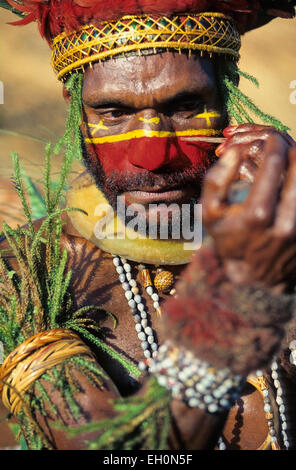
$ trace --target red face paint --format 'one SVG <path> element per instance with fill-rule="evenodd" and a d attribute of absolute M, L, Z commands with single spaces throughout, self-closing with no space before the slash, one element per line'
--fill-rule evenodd
<path fill-rule="evenodd" d="M 185 168 L 193 167 L 206 171 L 212 162 L 215 151 L 216 145 L 211 143 L 186 141 L 181 137 L 144 137 L 134 138 L 117 142 L 104 142 L 103 139 L 90 139 L 91 143 L 86 141 L 87 152 L 94 165 L 98 159 L 106 177 L 115 172 L 126 173 L 140 173 L 144 170 L 157 173 L 164 171 L 172 172 L 173 170 L 179 171 Z M 100 144 L 95 142 L 101 140 Z"/>

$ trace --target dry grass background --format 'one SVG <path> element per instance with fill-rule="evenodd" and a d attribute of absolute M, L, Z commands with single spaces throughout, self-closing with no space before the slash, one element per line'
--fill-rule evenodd
<path fill-rule="evenodd" d="M 46 42 L 40 39 L 34 24 L 24 27 L 14 27 L 6 24 L 16 18 L 8 12 L 0 11 L 0 79 L 4 84 L 4 104 L 0 105 L 0 129 L 31 135 L 41 139 L 55 141 L 63 132 L 66 113 L 66 107 L 62 98 L 62 86 L 57 81 L 50 65 L 50 52 Z M 245 36 L 243 42 L 241 68 L 253 74 L 259 79 L 261 86 L 259 90 L 242 81 L 242 88 L 266 111 L 278 117 L 292 128 L 292 137 L 296 138 L 296 128 L 295 124 L 296 105 L 292 105 L 289 100 L 291 82 L 296 79 L 296 59 L 295 55 L 296 33 L 296 20 L 276 20 L 270 24 Z M 10 180 L 12 169 L 10 151 L 17 151 L 22 158 L 27 172 L 35 178 L 41 178 L 43 170 L 44 144 L 28 138 L 0 133 L 0 227 L 4 218 L 14 225 L 22 220 L 18 202 Z M 55 159 L 55 170 L 58 171 L 60 161 Z"/>

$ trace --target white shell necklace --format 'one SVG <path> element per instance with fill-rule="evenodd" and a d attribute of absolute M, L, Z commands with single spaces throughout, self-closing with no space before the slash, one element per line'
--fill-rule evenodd
<path fill-rule="evenodd" d="M 140 341 L 144 356 L 146 360 L 156 357 L 158 349 L 158 346 L 155 339 L 155 335 L 149 323 L 147 312 L 145 306 L 144 301 L 139 293 L 136 280 L 132 278 L 131 267 L 127 260 L 116 255 L 113 255 L 113 263 L 119 276 L 119 280 L 124 291 L 130 310 L 135 322 L 135 328 Z M 146 291 L 153 301 L 153 305 L 157 313 L 160 314 L 159 296 L 155 291 L 152 284 L 148 283 L 146 287 Z M 139 370 L 143 371 L 147 369 L 147 364 L 142 360 L 138 365 Z M 139 267 L 140 270 L 145 269 L 145 266 L 141 265 Z"/>

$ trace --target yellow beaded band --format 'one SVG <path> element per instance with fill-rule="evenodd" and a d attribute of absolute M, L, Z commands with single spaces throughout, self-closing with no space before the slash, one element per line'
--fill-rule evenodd
<path fill-rule="evenodd" d="M 92 25 L 87 25 L 72 33 L 63 33 L 55 38 L 51 44 L 52 52 L 52 65 L 59 79 L 65 79 L 69 73 L 79 70 L 84 71 L 84 67 L 93 62 L 106 60 L 112 57 L 137 51 L 140 55 L 143 50 L 174 50 L 180 52 L 184 50 L 206 52 L 212 55 L 213 53 L 227 55 L 238 61 L 241 44 L 240 35 L 232 18 L 220 13 L 202 13 L 197 15 L 176 15 L 172 17 L 163 17 L 157 18 L 147 15 L 139 17 L 131 16 L 126 16 L 114 22 L 105 22 L 99 27 Z"/>
<path fill-rule="evenodd" d="M 2 392 L 2 400 L 5 407 L 9 409 L 11 413 L 17 415 L 21 409 L 23 403 L 22 398 L 33 382 L 43 375 L 49 369 L 63 362 L 66 359 L 78 355 L 93 357 L 90 350 L 75 333 L 69 330 L 57 329 L 40 333 L 28 339 L 19 346 L 10 354 L 9 354 L 0 368 L 0 393 Z"/>

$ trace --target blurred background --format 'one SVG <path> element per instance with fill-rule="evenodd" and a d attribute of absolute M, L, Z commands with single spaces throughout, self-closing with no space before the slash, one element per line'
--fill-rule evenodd
<path fill-rule="evenodd" d="M 35 24 L 23 27 L 8 26 L 8 21 L 15 21 L 16 17 L 8 12 L 0 11 L 0 80 L 4 85 L 4 104 L 0 104 L 0 230 L 3 219 L 13 226 L 23 221 L 19 202 L 11 182 L 12 168 L 11 151 L 18 152 L 27 173 L 37 181 L 42 180 L 45 141 L 55 142 L 63 133 L 66 114 L 66 107 L 62 97 L 62 85 L 58 82 L 50 65 L 50 51 L 46 42 L 40 38 Z M 296 139 L 296 104 L 290 103 L 290 83 L 296 79 L 296 59 L 295 55 L 296 33 L 296 20 L 278 20 L 243 37 L 242 57 L 240 67 L 257 77 L 260 83 L 259 91 L 243 79 L 240 87 L 265 111 L 277 117 L 290 127 L 292 136 Z M 55 157 L 53 173 L 59 172 L 60 158 Z M 76 172 L 80 170 L 80 165 L 76 164 L 72 171 Z"/>

